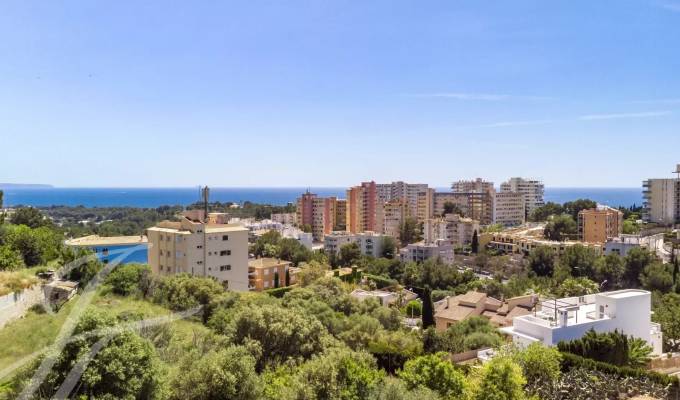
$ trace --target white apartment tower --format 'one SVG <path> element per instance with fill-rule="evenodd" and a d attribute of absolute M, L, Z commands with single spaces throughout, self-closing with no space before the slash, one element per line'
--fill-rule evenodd
<path fill-rule="evenodd" d="M 672 179 L 649 179 L 643 182 L 643 196 L 644 200 L 643 207 L 643 219 L 645 222 L 656 223 L 666 225 L 671 225 L 680 223 L 680 178 L 674 178 Z M 680 164 L 678 164 L 675 173 L 680 174 Z"/>
<path fill-rule="evenodd" d="M 532 179 L 526 179 L 519 177 L 513 177 L 506 182 L 502 183 L 500 189 L 501 192 L 514 192 L 524 194 L 525 206 L 526 211 L 524 215 L 528 215 L 535 209 L 544 205 L 544 192 L 545 190 L 544 185 L 541 181 Z"/>

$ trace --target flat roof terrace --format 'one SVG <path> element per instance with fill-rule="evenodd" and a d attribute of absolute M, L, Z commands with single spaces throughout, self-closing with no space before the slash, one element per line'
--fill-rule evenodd
<path fill-rule="evenodd" d="M 96 235 L 90 235 L 82 237 L 68 240 L 64 243 L 69 246 L 80 246 L 84 247 L 101 246 L 131 245 L 144 244 L 148 243 L 148 239 L 145 235 L 125 236 L 103 237 Z"/>

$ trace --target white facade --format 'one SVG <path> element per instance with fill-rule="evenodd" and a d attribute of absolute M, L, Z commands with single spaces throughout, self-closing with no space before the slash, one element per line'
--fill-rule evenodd
<path fill-rule="evenodd" d="M 405 262 L 411 261 L 420 263 L 430 259 L 435 259 L 439 258 L 444 264 L 453 264 L 454 260 L 454 246 L 450 240 L 439 240 L 428 243 L 422 242 L 410 244 L 399 250 L 400 259 Z"/>
<path fill-rule="evenodd" d="M 646 222 L 668 225 L 674 224 L 680 222 L 680 181 L 677 179 L 649 179 L 643 183 L 643 195 L 644 199 L 643 210 L 643 220 Z"/>
<path fill-rule="evenodd" d="M 355 243 L 359 246 L 362 255 L 367 255 L 377 258 L 382 257 L 383 247 L 383 240 L 388 236 L 372 232 L 352 233 L 342 231 L 340 232 L 334 232 L 324 237 L 324 251 L 326 254 L 337 253 L 340 251 L 341 247 L 347 244 Z"/>
<path fill-rule="evenodd" d="M 525 195 L 518 192 L 500 192 L 495 194 L 493 218 L 493 222 L 508 227 L 521 225 L 525 223 L 527 210 L 526 205 Z"/>
<path fill-rule="evenodd" d="M 544 185 L 540 180 L 526 179 L 519 177 L 514 177 L 501 184 L 500 189 L 501 192 L 514 192 L 523 194 L 525 199 L 526 216 L 528 215 L 537 208 L 544 205 Z"/>
<path fill-rule="evenodd" d="M 578 339 L 591 329 L 599 333 L 617 330 L 627 335 L 643 339 L 652 347 L 654 356 L 662 353 L 662 333 L 658 324 L 651 321 L 651 292 L 634 289 L 621 290 L 577 297 L 541 301 L 536 313 L 513 318 L 513 326 L 500 329 L 505 333 L 512 335 L 515 343 L 524 347 L 534 342 L 541 342 L 546 345 L 553 346 L 560 342 Z"/>

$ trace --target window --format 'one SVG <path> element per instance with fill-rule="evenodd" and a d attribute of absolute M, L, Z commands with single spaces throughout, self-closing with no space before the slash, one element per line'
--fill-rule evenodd
<path fill-rule="evenodd" d="M 201 249 L 204 247 L 202 245 L 198 245 L 197 248 L 197 249 Z"/>
<path fill-rule="evenodd" d="M 231 265 L 222 265 L 224 266 L 220 266 L 220 271 L 231 271 Z"/>
<path fill-rule="evenodd" d="M 203 261 L 197 261 L 198 266 L 199 265 L 202 265 L 203 263 Z"/>
<path fill-rule="evenodd" d="M 220 251 L 220 256 L 227 256 L 231 255 L 231 250 L 224 250 Z"/>
<path fill-rule="evenodd" d="M 222 238 L 223 241 L 227 241 L 229 237 L 228 235 L 223 235 Z"/>

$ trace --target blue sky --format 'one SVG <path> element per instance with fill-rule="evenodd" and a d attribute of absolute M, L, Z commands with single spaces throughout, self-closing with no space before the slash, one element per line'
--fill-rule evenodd
<path fill-rule="evenodd" d="M 451 180 L 481 176 L 499 183 L 510 176 L 538 177 L 550 186 L 636 187 L 646 177 L 666 177 L 680 159 L 680 1 L 309 1 L 179 2 L 157 1 L 17 1 L 0 2 L 0 182 L 48 183 L 63 186 L 343 186 L 369 179 L 380 181 L 402 180 L 446 186 Z"/>

